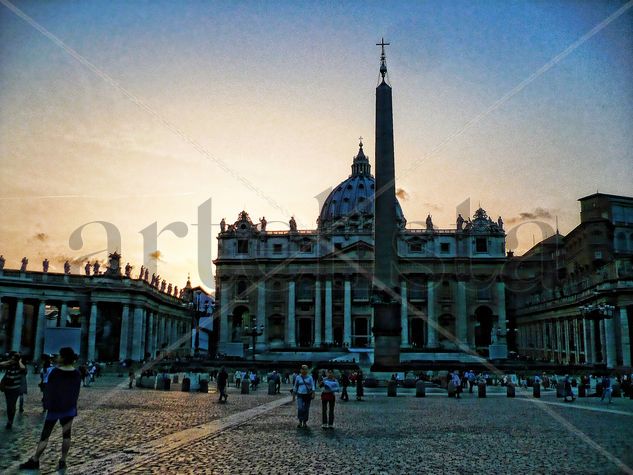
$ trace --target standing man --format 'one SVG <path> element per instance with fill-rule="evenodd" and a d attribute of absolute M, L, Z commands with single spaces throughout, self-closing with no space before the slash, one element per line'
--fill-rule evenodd
<path fill-rule="evenodd" d="M 341 385 L 342 389 L 341 398 L 342 401 L 349 401 L 348 388 L 350 384 L 350 380 L 348 375 L 346 371 L 344 371 L 341 376 Z"/>
<path fill-rule="evenodd" d="M 241 379 L 242 377 L 242 373 L 238 370 L 236 370 L 234 374 L 234 380 L 236 388 L 240 388 Z"/>
<path fill-rule="evenodd" d="M 228 398 L 227 391 L 228 374 L 225 368 L 223 366 L 217 376 L 217 387 L 219 394 L 219 403 L 226 403 Z"/>
<path fill-rule="evenodd" d="M 5 374 L 2 380 L 2 389 L 5 394 L 6 405 L 7 409 L 7 420 L 6 429 L 11 430 L 16 411 L 16 405 L 21 393 L 22 376 L 26 374 L 26 368 L 21 359 L 20 353 L 16 351 L 10 352 L 10 358 L 7 362 L 0 363 L 0 368 L 5 369 Z"/>
<path fill-rule="evenodd" d="M 608 396 L 608 404 L 611 404 L 612 400 L 612 388 L 610 376 L 606 375 L 602 377 L 602 393 L 601 402 L 604 401 L 605 396 L 609 395 Z"/>

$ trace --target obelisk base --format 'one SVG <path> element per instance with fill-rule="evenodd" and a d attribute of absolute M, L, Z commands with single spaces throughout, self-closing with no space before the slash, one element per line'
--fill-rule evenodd
<path fill-rule="evenodd" d="M 374 303 L 374 326 L 373 330 L 374 338 L 374 363 L 372 367 L 372 371 L 388 370 L 400 364 L 400 355 L 401 333 L 399 314 L 399 307 L 397 303 Z"/>

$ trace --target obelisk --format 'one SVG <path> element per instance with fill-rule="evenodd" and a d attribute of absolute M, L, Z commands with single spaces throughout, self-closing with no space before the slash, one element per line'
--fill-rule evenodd
<path fill-rule="evenodd" d="M 387 71 L 384 47 L 389 44 L 383 40 L 377 45 L 381 47 L 380 83 L 376 89 L 375 171 L 374 250 L 373 288 L 372 300 L 374 311 L 374 365 L 372 369 L 376 371 L 387 370 L 399 364 L 400 356 L 401 331 L 396 281 L 398 277 L 397 266 L 397 235 L 395 178 L 392 97 L 392 89 L 385 79 Z"/>

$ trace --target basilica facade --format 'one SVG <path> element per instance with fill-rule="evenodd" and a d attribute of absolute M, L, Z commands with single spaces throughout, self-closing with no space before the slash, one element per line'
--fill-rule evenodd
<path fill-rule="evenodd" d="M 335 187 L 323 204 L 315 229 L 299 229 L 292 218 L 288 230 L 267 230 L 265 218 L 255 223 L 246 211 L 242 211 L 235 222 L 229 225 L 223 220 L 218 238 L 216 266 L 216 300 L 219 304 L 218 351 L 225 352 L 241 347 L 253 349 L 251 341 L 255 340 L 255 351 L 263 358 L 268 353 L 284 353 L 285 358 L 295 353 L 371 351 L 373 345 L 372 268 L 374 257 L 374 208 L 375 180 L 361 143 L 352 163 L 350 176 Z M 478 209 L 470 219 L 459 216 L 454 229 L 437 229 L 429 215 L 423 229 L 409 228 L 397 199 L 395 203 L 398 227 L 396 237 L 402 361 L 419 358 L 428 353 L 466 353 L 488 356 L 494 345 L 500 358 L 506 355 L 506 292 L 502 272 L 506 257 L 503 224 L 500 218 L 493 221 L 482 208 Z"/>

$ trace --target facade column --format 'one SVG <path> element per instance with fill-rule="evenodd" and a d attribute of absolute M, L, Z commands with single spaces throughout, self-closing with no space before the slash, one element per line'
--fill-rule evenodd
<path fill-rule="evenodd" d="M 321 313 L 321 281 L 317 278 L 315 282 L 315 304 L 314 327 L 314 346 L 318 348 L 322 344 Z"/>
<path fill-rule="evenodd" d="M 456 336 L 455 334 L 457 346 L 461 349 L 468 349 L 467 326 L 467 318 L 466 295 L 466 282 L 462 280 L 458 280 L 456 283 Z"/>
<path fill-rule="evenodd" d="M 13 332 L 12 336 L 11 351 L 21 351 L 21 347 L 22 331 L 24 323 L 24 304 L 23 299 L 17 299 Z"/>
<path fill-rule="evenodd" d="M 94 361 L 96 358 L 96 333 L 98 313 L 98 307 L 96 302 L 92 302 L 91 305 L 88 333 L 88 346 L 87 359 L 90 361 Z"/>
<path fill-rule="evenodd" d="M 556 325 L 556 329 L 557 351 L 557 357 L 556 361 L 562 363 L 563 359 L 562 360 L 563 344 L 563 339 L 562 330 L 563 328 L 561 320 L 558 317 L 555 321 Z"/>
<path fill-rule="evenodd" d="M 157 311 L 156 314 L 156 331 L 157 335 L 156 344 L 156 350 L 161 352 L 164 336 L 164 319 L 161 313 Z"/>
<path fill-rule="evenodd" d="M 120 339 L 119 360 L 123 360 L 129 358 L 128 352 L 129 328 L 130 324 L 129 311 L 129 304 L 123 304 L 122 309 L 121 320 Z"/>
<path fill-rule="evenodd" d="M 351 283 L 348 277 L 344 282 L 344 311 L 343 334 L 343 347 L 350 347 L 351 345 L 352 324 L 351 311 Z"/>
<path fill-rule="evenodd" d="M 600 319 L 598 324 L 599 334 L 600 341 L 602 350 L 602 361 L 600 362 L 607 364 L 607 350 L 608 352 L 606 340 L 605 321 L 604 319 Z"/>
<path fill-rule="evenodd" d="M 571 328 L 570 322 L 567 318 L 563 321 L 564 333 L 564 339 L 565 357 L 565 361 L 568 365 L 569 364 L 571 360 L 570 339 L 570 326 Z"/>
<path fill-rule="evenodd" d="M 68 306 L 67 302 L 62 302 L 60 308 L 60 327 L 66 327 L 68 323 Z"/>
<path fill-rule="evenodd" d="M 598 362 L 596 352 L 596 347 L 595 322 L 592 320 L 586 320 L 587 325 L 589 329 L 589 345 L 590 355 L 591 359 L 588 361 L 594 364 Z"/>
<path fill-rule="evenodd" d="M 153 358 L 155 349 L 154 346 L 154 313 L 148 310 L 147 315 L 148 313 L 147 321 L 148 319 L 147 326 L 148 326 L 147 331 L 148 338 L 147 339 L 147 352 L 149 352 L 151 358 Z"/>
<path fill-rule="evenodd" d="M 33 361 L 38 362 L 41 358 L 43 350 L 45 335 L 46 324 L 45 307 L 46 304 L 45 301 L 39 301 L 37 316 L 36 331 L 35 341 L 34 356 Z"/>
<path fill-rule="evenodd" d="M 287 329 L 286 342 L 287 346 L 292 347 L 296 347 L 295 308 L 296 303 L 295 294 L 295 282 L 291 279 L 288 284 L 288 301 L 287 324 Z"/>
<path fill-rule="evenodd" d="M 572 321 L 572 325 L 573 333 L 574 337 L 573 338 L 574 347 L 575 361 L 576 364 L 579 364 L 580 356 L 580 352 L 579 329 L 578 320 L 579 319 L 575 318 Z"/>
<path fill-rule="evenodd" d="M 332 310 L 332 280 L 326 280 L 325 285 L 325 344 L 332 344 L 333 342 Z"/>
<path fill-rule="evenodd" d="M 266 281 L 262 279 L 257 284 L 258 293 L 257 312 L 257 319 L 263 327 L 262 335 L 257 337 L 257 345 L 259 350 L 265 350 L 267 346 L 268 336 L 268 321 L 266 311 Z"/>
<path fill-rule="evenodd" d="M 225 278 L 220 281 L 221 286 L 220 291 L 220 325 L 219 344 L 225 344 L 229 342 L 229 324 L 228 320 L 229 310 L 229 302 L 230 284 Z M 171 338 L 171 332 L 170 335 Z"/>
<path fill-rule="evenodd" d="M 400 292 L 401 302 L 400 312 L 401 322 L 401 347 L 405 348 L 409 348 L 409 330 L 408 307 L 408 302 L 407 281 L 403 279 L 400 284 L 401 294 Z"/>
<path fill-rule="evenodd" d="M 589 330 L 588 326 L 589 322 L 588 320 L 581 319 L 582 332 L 584 355 L 584 362 L 588 364 L 591 360 L 589 336 Z"/>
<path fill-rule="evenodd" d="M 542 322 L 541 323 L 542 341 L 543 351 L 543 359 L 546 360 L 548 359 L 548 355 L 547 336 L 547 325 L 545 321 L 544 321 Z"/>
<path fill-rule="evenodd" d="M 496 283 L 496 292 L 498 307 L 498 326 L 501 336 L 499 340 L 502 343 L 506 344 L 507 325 L 505 287 L 505 282 L 501 281 Z"/>
<path fill-rule="evenodd" d="M 133 329 L 131 345 L 131 358 L 136 361 L 140 361 L 143 357 L 142 337 L 143 321 L 143 314 L 144 310 L 141 306 L 136 306 L 134 310 L 134 314 Z"/>
<path fill-rule="evenodd" d="M 629 329 L 628 314 L 626 306 L 619 309 L 619 319 L 621 338 L 621 347 L 623 359 L 623 366 L 630 367 L 631 365 L 631 346 Z"/>
<path fill-rule="evenodd" d="M 427 348 L 437 348 L 437 317 L 435 305 L 435 281 L 429 280 L 427 284 Z"/>
<path fill-rule="evenodd" d="M 605 324 L 606 356 L 606 363 L 608 368 L 614 368 L 617 364 L 617 359 L 616 340 L 614 318 L 606 319 L 604 320 Z"/>

